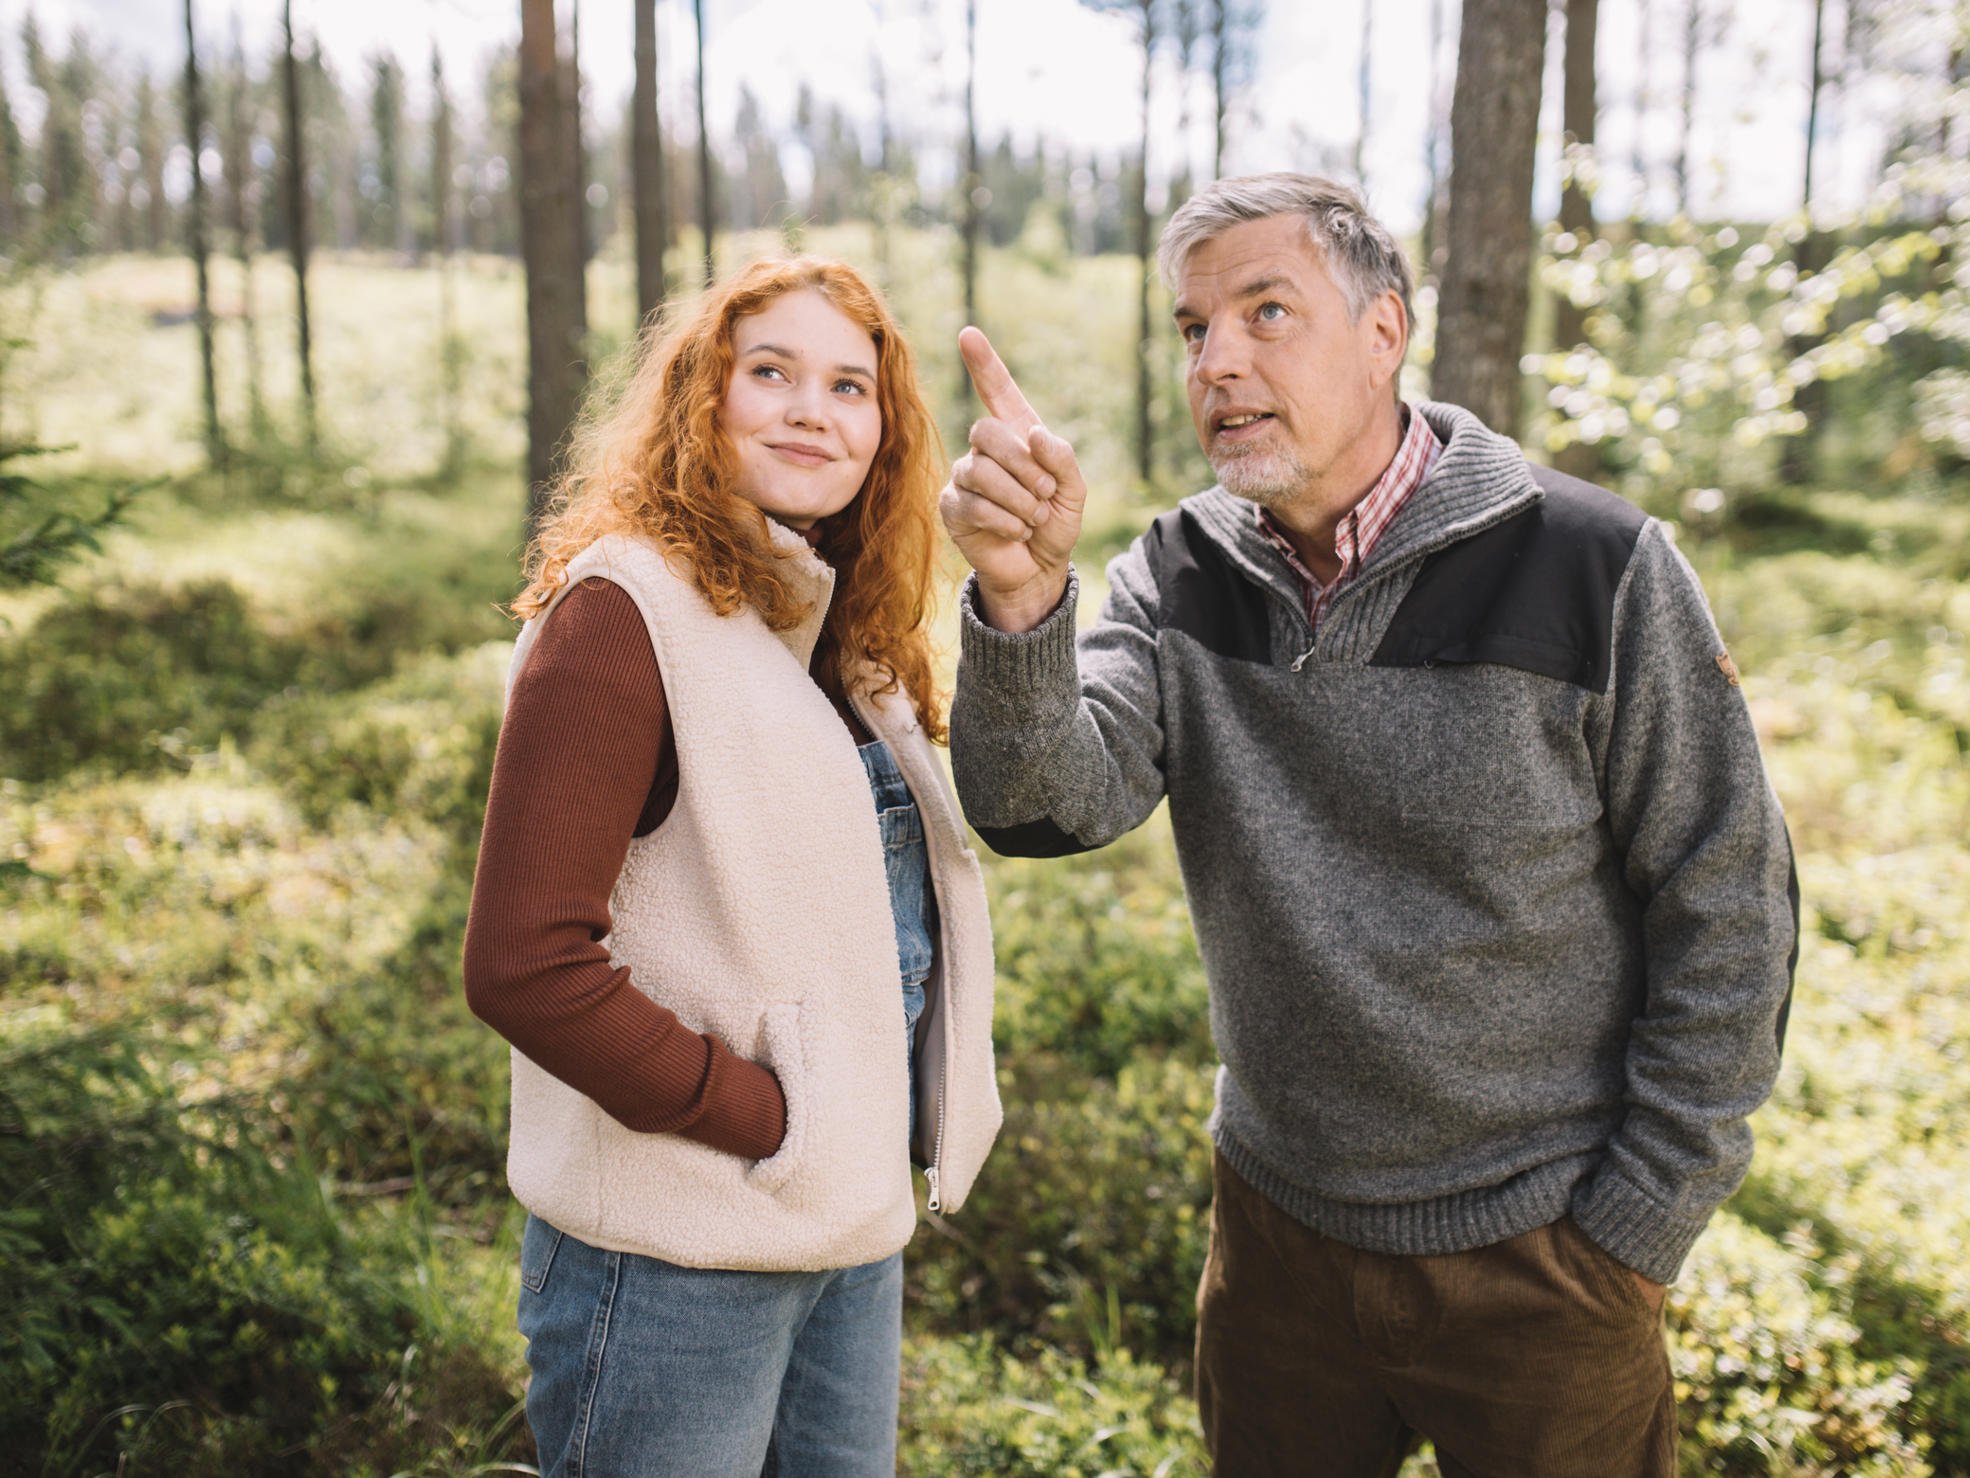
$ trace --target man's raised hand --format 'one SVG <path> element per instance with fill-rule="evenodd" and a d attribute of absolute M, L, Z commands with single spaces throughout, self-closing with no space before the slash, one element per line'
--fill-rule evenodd
<path fill-rule="evenodd" d="M 980 616 L 999 629 L 1021 632 L 1039 624 L 1058 605 L 1066 587 L 1069 560 L 1081 523 L 1087 492 L 1071 444 L 1046 430 L 984 334 L 969 325 L 959 335 L 959 349 L 987 413 L 971 427 L 968 453 L 958 458 L 940 500 L 940 514 L 951 537 L 979 576 Z"/>

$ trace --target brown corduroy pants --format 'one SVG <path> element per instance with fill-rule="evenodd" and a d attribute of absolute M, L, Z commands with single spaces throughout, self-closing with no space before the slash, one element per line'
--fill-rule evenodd
<path fill-rule="evenodd" d="M 1447 1478 L 1664 1478 L 1675 1473 L 1676 1411 L 1660 1318 L 1627 1271 L 1567 1219 L 1484 1248 L 1446 1255 L 1384 1255 L 1347 1247 L 1300 1224 L 1243 1181 L 1219 1155 L 1215 1157 L 1210 1247 L 1198 1297 L 1196 1384 L 1204 1435 L 1219 1478 L 1388 1478 L 1425 1436 Z"/>

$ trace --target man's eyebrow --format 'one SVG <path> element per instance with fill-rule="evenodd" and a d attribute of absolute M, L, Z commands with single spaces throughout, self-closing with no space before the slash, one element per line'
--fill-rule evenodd
<path fill-rule="evenodd" d="M 748 347 L 739 352 L 742 358 L 756 354 L 767 354 L 799 362 L 803 357 L 798 351 L 777 344 L 762 342 Z M 844 363 L 834 367 L 836 373 L 856 375 L 873 381 L 877 377 L 872 370 L 858 364 Z"/>
<path fill-rule="evenodd" d="M 1294 286 L 1290 279 L 1279 274 L 1269 274 L 1253 280 L 1235 291 L 1234 296 L 1240 300 Z"/>
<path fill-rule="evenodd" d="M 1273 273 L 1256 278 L 1234 290 L 1231 297 L 1240 301 L 1284 289 L 1290 289 L 1295 285 L 1290 278 L 1281 274 Z M 1173 307 L 1173 317 L 1179 321 L 1201 316 L 1186 303 L 1179 301 Z"/>

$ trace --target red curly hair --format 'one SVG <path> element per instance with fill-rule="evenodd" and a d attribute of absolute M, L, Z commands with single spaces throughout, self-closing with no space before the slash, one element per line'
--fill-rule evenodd
<path fill-rule="evenodd" d="M 510 608 L 523 619 L 539 614 L 564 582 L 570 559 L 611 532 L 641 535 L 681 558 L 708 604 L 722 616 L 748 606 L 776 631 L 795 626 L 811 607 L 786 578 L 783 554 L 771 547 L 765 513 L 735 492 L 736 456 L 717 419 L 734 365 L 733 326 L 790 291 L 816 290 L 874 341 L 881 438 L 863 487 L 845 509 L 818 522 L 820 555 L 836 570 L 836 587 L 816 654 L 816 676 L 827 686 L 859 672 L 868 692 L 904 690 L 927 734 L 941 742 L 947 732 L 934 684 L 927 625 L 933 605 L 937 544 L 934 501 L 944 473 L 941 440 L 918 387 L 913 356 L 881 297 L 859 273 L 839 261 L 804 256 L 754 262 L 708 292 L 685 322 L 645 326 L 620 393 L 594 396 L 574 430 L 566 463 L 525 563 L 528 585 Z"/>

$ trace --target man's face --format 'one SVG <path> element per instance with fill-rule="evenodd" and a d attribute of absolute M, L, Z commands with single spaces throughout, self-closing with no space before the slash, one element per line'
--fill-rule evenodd
<path fill-rule="evenodd" d="M 1351 483 L 1352 461 L 1365 447 L 1375 416 L 1392 412 L 1390 381 L 1399 367 L 1406 334 L 1398 297 L 1386 293 L 1351 323 L 1346 303 L 1299 215 L 1243 222 L 1193 249 L 1183 264 L 1174 317 L 1187 349 L 1186 385 L 1196 434 L 1225 490 L 1267 506 L 1361 494 Z"/>

